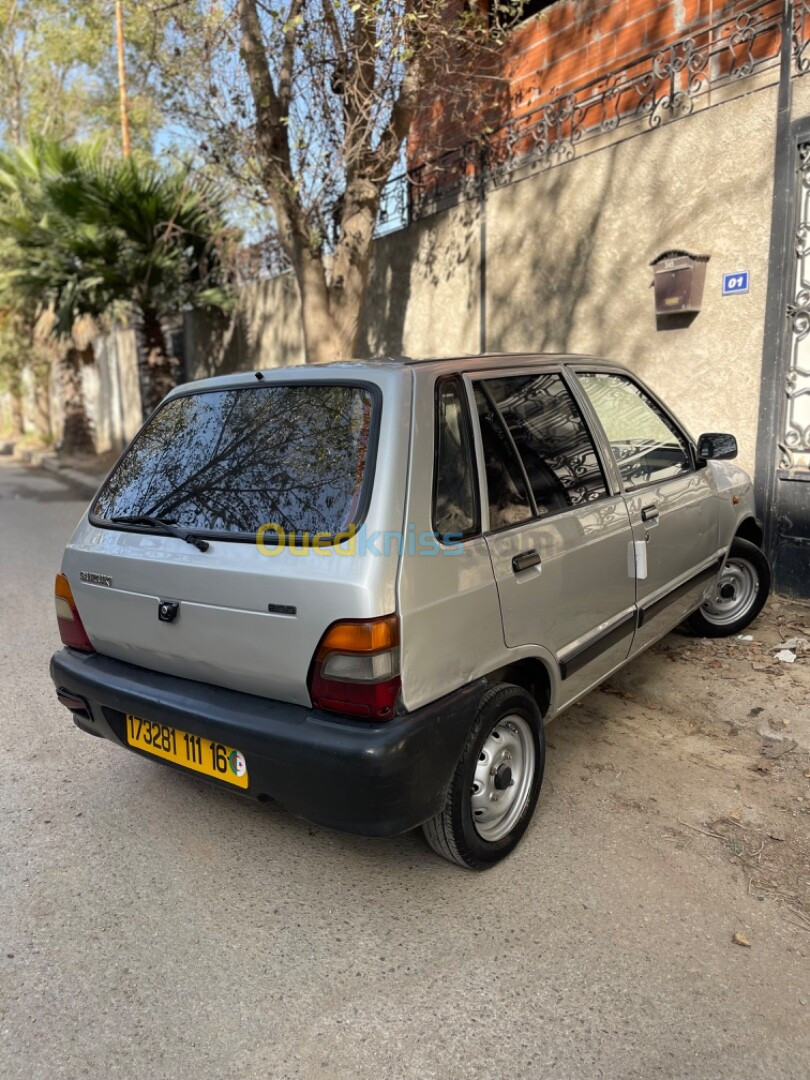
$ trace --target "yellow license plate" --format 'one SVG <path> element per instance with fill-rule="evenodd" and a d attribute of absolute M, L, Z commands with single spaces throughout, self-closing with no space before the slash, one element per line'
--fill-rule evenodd
<path fill-rule="evenodd" d="M 164 725 L 141 719 L 132 715 L 126 715 L 128 745 L 165 760 L 173 762 L 191 770 L 216 778 L 246 790 L 249 782 L 245 759 L 239 751 L 223 744 Z"/>

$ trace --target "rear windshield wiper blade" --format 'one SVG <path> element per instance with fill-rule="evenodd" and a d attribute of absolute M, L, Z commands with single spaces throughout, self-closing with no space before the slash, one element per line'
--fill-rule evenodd
<path fill-rule="evenodd" d="M 167 534 L 178 538 L 196 547 L 203 552 L 207 551 L 210 546 L 208 542 L 196 536 L 192 532 L 166 520 L 148 515 L 115 515 L 109 519 L 113 522 L 119 524 L 144 525 L 160 530 Z"/>

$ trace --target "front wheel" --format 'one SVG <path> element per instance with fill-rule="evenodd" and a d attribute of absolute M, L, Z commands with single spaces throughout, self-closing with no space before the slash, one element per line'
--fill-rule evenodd
<path fill-rule="evenodd" d="M 737 537 L 732 543 L 728 556 L 719 574 L 709 597 L 698 610 L 691 615 L 687 621 L 688 628 L 698 636 L 709 637 L 731 636 L 746 628 L 758 615 L 765 603 L 770 589 L 770 567 L 764 554 L 755 544 Z"/>
<path fill-rule="evenodd" d="M 511 684 L 499 684 L 487 690 L 480 702 L 474 724 L 454 773 L 443 808 L 438 815 L 423 825 L 424 835 L 433 849 L 445 858 L 470 869 L 486 869 L 507 856 L 517 845 L 527 828 L 537 801 L 544 771 L 545 749 L 542 720 L 536 701 L 524 690 Z"/>

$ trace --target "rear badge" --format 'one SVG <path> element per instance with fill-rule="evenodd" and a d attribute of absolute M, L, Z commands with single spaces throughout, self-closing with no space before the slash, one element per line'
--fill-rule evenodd
<path fill-rule="evenodd" d="M 80 580 L 87 583 L 111 587 L 113 583 L 111 577 L 87 571 L 80 571 Z"/>
<path fill-rule="evenodd" d="M 289 616 L 295 616 L 297 613 L 297 607 L 292 605 L 269 603 L 268 606 L 268 612 L 274 614 L 279 614 Z"/>
<path fill-rule="evenodd" d="M 160 600 L 158 607 L 158 617 L 160 621 L 171 623 L 175 621 L 179 611 L 179 602 L 173 601 L 166 601 Z"/>

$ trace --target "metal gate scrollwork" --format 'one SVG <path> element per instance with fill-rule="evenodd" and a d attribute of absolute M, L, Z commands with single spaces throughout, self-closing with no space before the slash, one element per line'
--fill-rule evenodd
<path fill-rule="evenodd" d="M 785 388 L 786 399 L 785 421 L 779 445 L 781 453 L 780 468 L 787 470 L 810 470 L 810 143 L 802 143 L 798 149 L 798 181 L 797 185 L 798 217 L 795 240 L 796 270 L 793 302 L 788 305 L 787 312 L 791 322 L 790 359 Z"/>

